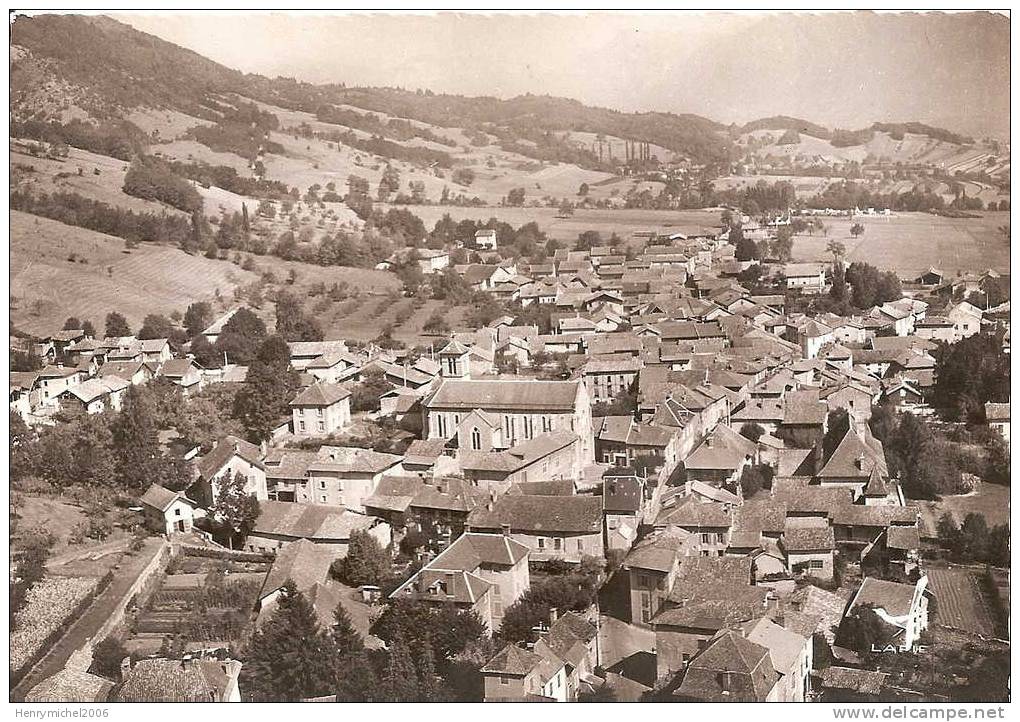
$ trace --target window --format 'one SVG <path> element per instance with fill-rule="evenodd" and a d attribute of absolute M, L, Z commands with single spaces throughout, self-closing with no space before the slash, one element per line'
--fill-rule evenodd
<path fill-rule="evenodd" d="M 326 503 L 327 499 L 326 495 L 320 495 L 320 499 L 321 503 Z"/>
<path fill-rule="evenodd" d="M 326 489 L 326 481 L 324 480 L 320 480 L 320 489 Z"/>
<path fill-rule="evenodd" d="M 316 413 L 318 417 L 322 417 L 324 413 L 324 412 L 323 408 L 316 408 Z"/>
<path fill-rule="evenodd" d="M 474 427 L 471 432 L 471 448 L 475 450 L 481 450 L 481 437 L 480 430 L 476 427 Z"/>
<path fill-rule="evenodd" d="M 577 551 L 583 551 L 583 541 L 579 538 L 576 542 Z"/>
<path fill-rule="evenodd" d="M 303 433 L 306 429 L 305 423 L 303 420 L 299 421 L 299 430 Z"/>
<path fill-rule="evenodd" d="M 533 420 L 531 416 L 525 416 L 523 420 L 524 424 L 524 439 L 531 439 L 533 435 Z"/>
<path fill-rule="evenodd" d="M 542 416 L 542 428 L 543 432 L 550 432 L 552 429 L 552 422 L 551 418 L 547 416 Z"/>
<path fill-rule="evenodd" d="M 318 431 L 323 432 L 325 431 L 325 425 L 323 420 L 319 420 L 317 424 L 318 430 Z"/>
<path fill-rule="evenodd" d="M 175 511 L 175 516 L 181 516 L 181 511 L 179 507 L 177 508 L 175 508 L 174 513 Z"/>
<path fill-rule="evenodd" d="M 554 538 L 554 549 L 558 551 L 562 549 L 562 539 L 558 538 Z"/>
<path fill-rule="evenodd" d="M 537 539 L 538 549 L 540 549 L 541 550 L 545 548 L 545 538 L 540 537 Z"/>
<path fill-rule="evenodd" d="M 436 416 L 438 436 L 445 438 L 447 435 L 447 429 L 445 416 L 441 413 Z"/>
<path fill-rule="evenodd" d="M 506 677 L 501 676 L 500 678 L 499 676 L 499 684 L 502 685 L 508 685 L 510 680 Z"/>
<path fill-rule="evenodd" d="M 711 543 L 712 539 L 712 533 L 701 533 L 700 538 L 701 536 L 701 543 L 706 544 Z"/>
<path fill-rule="evenodd" d="M 823 560 L 813 559 L 809 561 L 809 568 L 814 569 L 820 569 L 824 568 L 824 564 Z"/>

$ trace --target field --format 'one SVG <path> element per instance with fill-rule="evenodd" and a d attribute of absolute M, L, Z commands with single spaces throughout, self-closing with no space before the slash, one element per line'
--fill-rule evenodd
<path fill-rule="evenodd" d="M 952 513 L 958 524 L 961 524 L 968 513 L 977 513 L 983 515 L 989 527 L 1009 523 L 1010 487 L 982 482 L 978 482 L 975 492 L 962 495 L 944 496 L 939 502 L 920 502 L 925 508 L 928 517 L 936 523 L 947 510 Z"/>
<path fill-rule="evenodd" d="M 704 230 L 718 231 L 720 210 L 694 210 L 668 211 L 633 209 L 619 210 L 579 209 L 570 217 L 559 217 L 557 209 L 540 207 L 498 207 L 470 208 L 438 206 L 414 206 L 408 208 L 423 220 L 427 229 L 431 230 L 439 219 L 447 212 L 454 220 L 469 219 L 485 221 L 493 217 L 517 227 L 533 220 L 550 238 L 571 243 L 575 242 L 579 234 L 588 230 L 598 231 L 606 240 L 614 231 L 630 245 L 644 246 L 644 238 L 635 237 L 635 233 L 654 232 L 660 234 L 700 232 Z"/>
<path fill-rule="evenodd" d="M 213 298 L 216 291 L 228 297 L 234 285 L 254 280 L 255 276 L 226 262 L 188 255 L 174 248 L 146 243 L 130 251 L 122 239 L 15 211 L 10 214 L 11 242 L 11 323 L 30 333 L 47 334 L 59 329 L 66 318 L 72 315 L 92 321 L 99 329 L 108 311 L 116 310 L 125 315 L 132 327 L 137 327 L 147 313 L 169 314 L 175 310 L 183 311 L 194 301 Z M 73 252 L 75 261 L 68 260 Z"/>
<path fill-rule="evenodd" d="M 931 589 L 937 601 L 937 611 L 934 617 L 934 623 L 987 637 L 995 635 L 994 617 L 987 603 L 980 587 L 979 572 L 967 568 L 953 567 L 948 569 L 934 568 L 928 570 Z"/>
<path fill-rule="evenodd" d="M 896 271 L 903 279 L 916 277 L 930 266 L 934 266 L 950 276 L 958 272 L 978 272 L 990 268 L 1009 274 L 1010 248 L 999 234 L 998 227 L 1009 223 L 1009 212 L 984 212 L 981 218 L 957 219 L 921 213 L 901 213 L 888 217 L 862 218 L 824 218 L 823 222 L 828 229 L 827 234 L 797 235 L 794 244 L 794 258 L 801 261 L 832 260 L 825 250 L 829 240 L 838 240 L 846 245 L 848 261 L 865 261 L 881 269 Z M 850 225 L 861 222 L 866 232 L 854 240 L 849 233 Z"/>

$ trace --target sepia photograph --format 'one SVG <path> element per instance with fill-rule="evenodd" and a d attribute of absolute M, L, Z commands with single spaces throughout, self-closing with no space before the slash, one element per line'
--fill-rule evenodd
<path fill-rule="evenodd" d="M 9 708 L 24 718 L 131 715 L 120 703 L 744 703 L 766 718 L 938 717 L 952 705 L 962 719 L 1002 719 L 1010 696 L 1011 119 L 1009 10 L 933 11 L 122 10 L 9 12 Z M 222 707 L 189 707 L 196 720 L 222 719 Z"/>

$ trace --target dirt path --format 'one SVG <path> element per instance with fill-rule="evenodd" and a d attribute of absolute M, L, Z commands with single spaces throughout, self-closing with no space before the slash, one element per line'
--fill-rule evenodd
<path fill-rule="evenodd" d="M 123 566 L 114 572 L 114 579 L 60 639 L 10 693 L 10 701 L 23 702 L 26 694 L 33 686 L 62 670 L 70 655 L 98 633 L 131 588 L 141 572 L 160 551 L 163 545 L 162 539 L 153 537 L 146 540 L 145 548 L 135 556 L 125 558 Z"/>

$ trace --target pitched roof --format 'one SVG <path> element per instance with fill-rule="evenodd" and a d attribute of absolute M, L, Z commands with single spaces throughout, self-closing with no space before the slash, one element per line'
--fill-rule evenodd
<path fill-rule="evenodd" d="M 674 696 L 701 701 L 763 702 L 780 678 L 773 666 L 768 649 L 743 637 L 739 633 L 728 630 L 713 639 L 705 649 L 691 660 L 679 687 L 673 692 Z"/>
<path fill-rule="evenodd" d="M 443 380 L 437 390 L 423 400 L 424 408 L 499 409 L 518 410 L 523 409 L 573 411 L 580 381 L 494 380 Z"/>
<path fill-rule="evenodd" d="M 156 509 L 162 512 L 169 508 L 173 502 L 182 497 L 180 493 L 172 491 L 158 484 L 152 484 L 140 498 L 141 503 Z"/>
<path fill-rule="evenodd" d="M 198 470 L 202 477 L 208 480 L 217 475 L 231 458 L 236 455 L 253 465 L 263 469 L 261 458 L 261 449 L 257 446 L 235 436 L 227 435 L 220 439 L 212 450 L 197 462 Z"/>
<path fill-rule="evenodd" d="M 396 465 L 403 461 L 401 456 L 359 447 L 345 447 L 324 445 L 316 452 L 314 461 L 307 466 L 309 471 L 373 474 L 379 473 Z"/>
<path fill-rule="evenodd" d="M 824 423 L 828 412 L 828 406 L 819 399 L 819 393 L 817 389 L 793 391 L 786 394 L 784 401 L 784 408 L 783 425 L 820 425 Z"/>
<path fill-rule="evenodd" d="M 789 528 L 784 533 L 782 539 L 783 548 L 788 552 L 809 552 L 830 551 L 835 549 L 834 533 L 832 527 L 827 526 L 815 527 Z"/>
<path fill-rule="evenodd" d="M 624 568 L 645 569 L 652 570 L 666 573 L 670 571 L 681 556 L 683 547 L 689 544 L 688 540 L 692 538 L 691 534 L 681 529 L 672 528 L 645 538 L 632 548 L 623 562 Z"/>
<path fill-rule="evenodd" d="M 222 670 L 228 665 L 239 667 L 241 663 L 235 662 L 226 663 L 210 660 L 143 659 L 136 662 L 127 674 L 116 696 L 117 701 L 128 702 L 195 702 L 220 701 L 230 679 L 236 675 L 236 668 L 227 673 Z"/>
<path fill-rule="evenodd" d="M 888 476 L 888 471 L 881 442 L 875 439 L 866 429 L 861 436 L 854 429 L 850 428 L 818 475 L 820 479 L 833 478 L 859 478 L 863 480 L 870 477 L 873 469 L 877 468 L 881 475 Z"/>
<path fill-rule="evenodd" d="M 115 686 L 113 682 L 79 669 L 65 668 L 39 683 L 29 690 L 24 699 L 29 703 L 48 702 L 71 703 L 106 702 L 109 692 Z"/>
<path fill-rule="evenodd" d="M 510 643 L 486 663 L 484 667 L 480 670 L 482 674 L 504 674 L 514 676 L 525 676 L 541 663 L 543 657 L 539 655 L 511 644 Z"/>
<path fill-rule="evenodd" d="M 327 580 L 330 565 L 337 557 L 336 549 L 329 545 L 317 544 L 307 539 L 299 539 L 285 545 L 278 552 L 260 590 L 259 597 L 261 599 L 283 587 L 288 580 L 293 581 L 297 590 L 301 592 L 307 592 L 313 585 Z"/>
<path fill-rule="evenodd" d="M 298 539 L 319 539 L 327 542 L 348 540 L 352 532 L 369 528 L 376 522 L 375 518 L 350 511 L 341 506 L 314 504 L 299 504 L 269 500 L 260 502 L 260 513 L 253 526 L 252 534 L 280 536 Z"/>
<path fill-rule="evenodd" d="M 831 666 L 824 669 L 821 675 L 823 688 L 843 690 L 874 696 L 880 694 L 889 675 L 883 672 L 855 668 L 836 666 Z"/>
<path fill-rule="evenodd" d="M 468 526 L 474 529 L 499 529 L 507 523 L 515 531 L 535 531 L 590 534 L 600 532 L 602 524 L 602 498 L 593 496 L 557 496 L 505 495 L 495 500 L 491 510 L 486 507 L 475 508 L 468 516 Z"/>
<path fill-rule="evenodd" d="M 885 611 L 891 616 L 904 616 L 909 615 L 917 587 L 913 584 L 906 584 L 870 577 L 866 577 L 858 590 L 849 607 L 848 612 L 862 605 L 872 605 Z"/>
<path fill-rule="evenodd" d="M 300 392 L 290 403 L 290 407 L 328 407 L 350 396 L 351 392 L 347 389 L 336 384 L 320 383 L 315 383 Z"/>

